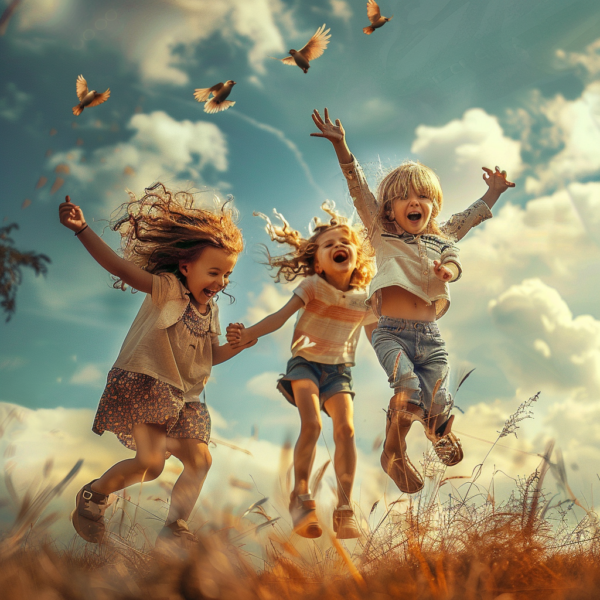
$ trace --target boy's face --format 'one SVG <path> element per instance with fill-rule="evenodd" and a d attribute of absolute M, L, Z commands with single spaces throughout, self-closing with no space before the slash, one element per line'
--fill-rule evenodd
<path fill-rule="evenodd" d="M 349 272 L 352 273 L 356 267 L 357 259 L 357 249 L 355 245 L 352 241 L 349 233 L 345 227 L 334 227 L 320 235 L 317 239 L 318 249 L 315 255 L 315 270 L 319 273 L 323 272 L 327 275 L 340 274 Z"/>
<path fill-rule="evenodd" d="M 395 221 L 405 232 L 416 235 L 426 232 L 432 214 L 433 206 L 433 200 L 425 195 L 416 193 L 411 186 L 407 199 L 395 198 L 392 202 L 392 207 Z"/>

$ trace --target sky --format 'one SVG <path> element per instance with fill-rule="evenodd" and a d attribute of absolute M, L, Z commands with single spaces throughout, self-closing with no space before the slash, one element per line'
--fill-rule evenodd
<path fill-rule="evenodd" d="M 304 234 L 327 198 L 350 217 L 353 210 L 333 149 L 327 141 L 313 137 L 312 109 L 327 107 L 345 126 L 348 144 L 375 188 L 378 173 L 408 158 L 422 161 L 439 173 L 444 193 L 442 219 L 465 208 L 485 192 L 481 166 L 500 166 L 517 185 L 499 198 L 491 219 L 469 233 L 460 243 L 463 277 L 451 286 L 452 307 L 439 323 L 455 373 L 475 369 L 458 394 L 455 429 L 461 433 L 467 458 L 448 474 L 469 476 L 518 405 L 540 391 L 531 419 L 494 451 L 489 463 L 511 480 L 532 471 L 549 438 L 562 450 L 573 490 L 590 504 L 600 455 L 600 308 L 598 301 L 600 265 L 600 16 L 594 0 L 477 0 L 381 1 L 382 14 L 395 18 L 369 37 L 361 32 L 368 23 L 364 0 L 221 0 L 150 0 L 140 1 L 22 0 L 0 38 L 0 138 L 3 224 L 19 223 L 13 237 L 18 249 L 39 251 L 51 257 L 47 278 L 25 271 L 14 318 L 0 325 L 0 414 L 19 413 L 0 441 L 6 448 L 5 465 L 21 466 L 21 484 L 54 456 L 56 473 L 66 472 L 80 455 L 86 461 L 73 489 L 129 454 L 107 433 L 100 439 L 89 431 L 105 379 L 144 296 L 113 290 L 108 276 L 59 222 L 57 207 L 67 193 L 81 206 L 91 227 L 116 249 L 120 240 L 106 227 L 114 209 L 159 180 L 172 189 L 203 189 L 202 198 L 234 196 L 246 244 L 232 277 L 233 305 L 220 298 L 221 325 L 240 320 L 249 326 L 287 302 L 295 285 L 275 284 L 260 259 L 259 244 L 269 242 L 261 221 L 251 213 L 279 211 Z M 280 446 L 299 431 L 298 413 L 275 390 L 276 378 L 286 369 L 293 322 L 214 371 L 206 391 L 216 437 L 252 451 L 254 457 L 217 445 L 206 494 L 218 494 L 233 471 L 240 479 L 269 482 L 278 472 Z M 378 469 L 377 439 L 382 434 L 390 389 L 368 341 L 362 339 L 354 369 L 356 438 L 360 456 L 356 495 L 370 502 L 389 491 Z M 331 31 L 331 44 L 306 73 L 272 59 L 302 46 L 324 22 Z M 192 92 L 229 79 L 237 82 L 229 99 L 237 103 L 225 113 L 207 115 Z M 74 118 L 75 81 L 82 73 L 91 89 L 112 91 L 109 101 Z M 326 416 L 317 462 L 332 453 L 331 427 Z M 417 461 L 426 447 L 422 432 L 412 431 L 409 449 Z M 252 499 L 249 492 L 233 488 L 234 503 Z"/>

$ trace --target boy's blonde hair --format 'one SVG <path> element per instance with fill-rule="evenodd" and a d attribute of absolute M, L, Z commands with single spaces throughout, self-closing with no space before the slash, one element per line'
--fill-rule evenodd
<path fill-rule="evenodd" d="M 335 211 L 335 204 L 331 202 L 326 202 L 321 205 L 322 210 L 326 212 L 331 217 L 328 222 L 322 222 L 318 217 L 314 217 L 313 234 L 308 238 L 304 238 L 298 231 L 293 229 L 282 215 L 274 209 L 274 213 L 281 222 L 280 226 L 274 225 L 266 215 L 254 211 L 253 215 L 262 217 L 267 222 L 266 229 L 272 241 L 291 246 L 292 250 L 285 254 L 273 257 L 265 247 L 268 264 L 273 269 L 278 269 L 274 277 L 276 282 L 280 282 L 282 276 L 287 281 L 292 281 L 297 277 L 307 277 L 315 274 L 315 257 L 318 246 L 318 238 L 325 232 L 337 227 L 344 228 L 348 233 L 350 240 L 357 249 L 357 263 L 351 277 L 350 286 L 358 288 L 365 288 L 369 283 L 374 275 L 373 252 L 363 226 L 359 224 L 350 224 L 348 219 Z"/>
<path fill-rule="evenodd" d="M 392 201 L 397 198 L 406 199 L 412 187 L 416 193 L 425 195 L 433 201 L 432 214 L 426 232 L 441 236 L 443 236 L 436 219 L 440 212 L 443 204 L 443 195 L 439 179 L 433 170 L 417 161 L 404 161 L 397 167 L 387 174 L 379 184 L 377 191 L 377 198 L 379 206 L 379 220 L 383 228 L 389 231 L 395 232 L 395 225 L 392 216 Z"/>
<path fill-rule="evenodd" d="M 239 254 L 243 249 L 243 240 L 241 231 L 236 224 L 237 212 L 230 204 L 230 200 L 221 205 L 216 199 L 214 210 L 194 207 L 194 194 L 185 191 L 171 192 L 160 182 L 145 190 L 144 196 L 139 199 L 129 191 L 130 201 L 122 206 L 125 213 L 111 221 L 110 227 L 121 234 L 121 248 L 123 257 L 152 274 L 167 272 L 174 273 L 184 282 L 184 277 L 179 270 L 179 261 L 194 261 L 206 247 L 220 248 L 231 254 Z M 119 278 L 115 278 L 114 288 L 124 289 L 124 282 Z"/>

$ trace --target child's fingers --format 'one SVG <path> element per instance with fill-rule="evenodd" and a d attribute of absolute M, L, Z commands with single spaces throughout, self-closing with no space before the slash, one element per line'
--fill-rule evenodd
<path fill-rule="evenodd" d="M 66 203 L 70 203 L 71 201 L 70 196 L 68 195 L 65 196 L 65 201 Z"/>
<path fill-rule="evenodd" d="M 320 122 L 322 124 L 323 124 L 323 120 L 318 110 L 316 109 L 314 109 L 313 114 L 313 120 Z"/>
<path fill-rule="evenodd" d="M 325 122 L 329 124 L 330 123 L 331 123 L 329 116 L 328 108 L 326 107 L 325 106 L 324 112 L 325 118 Z"/>
<path fill-rule="evenodd" d="M 324 137 L 326 136 L 322 133 L 311 133 L 310 136 L 315 137 Z"/>
<path fill-rule="evenodd" d="M 493 173 L 494 172 L 490 169 L 486 167 L 482 167 L 482 168 L 488 176 L 491 176 Z M 485 179 L 485 176 L 484 177 Z"/>

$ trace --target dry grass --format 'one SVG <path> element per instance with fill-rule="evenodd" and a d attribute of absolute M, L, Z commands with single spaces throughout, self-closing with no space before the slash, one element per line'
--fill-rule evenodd
<path fill-rule="evenodd" d="M 49 484 L 51 466 L 46 467 L 45 479 L 34 483 L 20 498 L 11 486 L 11 473 L 4 474 L 10 492 L 19 505 L 12 528 L 0 542 L 0 588 L 3 600 L 109 599 L 124 600 L 199 600 L 220 598 L 237 600 L 356 599 L 508 600 L 513 599 L 584 600 L 600 598 L 600 529 L 597 517 L 578 502 L 568 484 L 561 454 L 549 443 L 538 468 L 529 478 L 518 480 L 510 497 L 500 503 L 494 497 L 493 480 L 487 488 L 479 483 L 480 467 L 468 481 L 445 478 L 445 468 L 431 455 L 425 458 L 424 471 L 427 482 L 424 492 L 411 498 L 404 495 L 384 507 L 383 516 L 376 521 L 386 497 L 362 519 L 365 538 L 348 544 L 336 540 L 328 529 L 317 544 L 292 535 L 284 520 L 270 514 L 275 506 L 263 498 L 243 511 L 209 508 L 210 520 L 197 529 L 201 541 L 186 554 L 168 558 L 153 551 L 153 535 L 138 523 L 138 512 L 147 510 L 126 496 L 118 499 L 110 509 L 108 542 L 98 547 L 76 540 L 67 548 L 58 549 L 43 533 L 51 518 L 42 514 L 52 498 L 61 493 L 78 466 L 57 484 Z M 280 482 L 283 496 L 289 485 L 290 446 L 286 443 L 281 455 Z M 533 399 L 508 420 L 497 441 L 514 430 Z M 551 498 L 545 495 L 544 481 L 551 472 L 562 490 Z M 316 472 L 313 489 L 317 488 L 328 464 Z"/>

